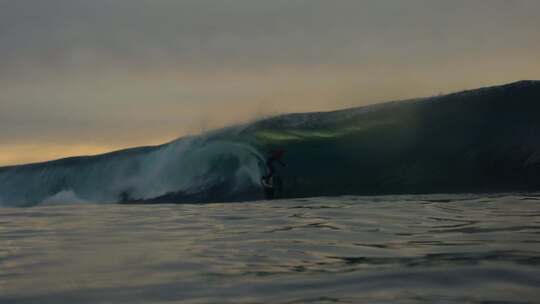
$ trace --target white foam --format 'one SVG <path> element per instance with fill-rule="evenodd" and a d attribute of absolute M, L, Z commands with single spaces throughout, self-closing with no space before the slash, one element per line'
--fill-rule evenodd
<path fill-rule="evenodd" d="M 69 204 L 77 204 L 88 203 L 87 201 L 83 200 L 76 195 L 74 191 L 68 190 L 70 191 L 62 191 L 47 199 L 42 202 L 42 205 L 48 205 Z"/>

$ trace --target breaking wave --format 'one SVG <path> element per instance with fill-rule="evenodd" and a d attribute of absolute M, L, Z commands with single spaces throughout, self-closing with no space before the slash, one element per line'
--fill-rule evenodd
<path fill-rule="evenodd" d="M 144 201 L 171 193 L 180 193 L 186 196 L 203 193 L 225 182 L 229 185 L 227 192 L 236 193 L 253 185 L 258 185 L 261 174 L 263 157 L 257 150 L 245 144 L 225 141 L 208 141 L 203 138 L 192 137 L 178 140 L 162 146 L 127 150 L 98 156 L 66 159 L 47 163 L 11 167 L 0 170 L 0 188 L 1 202 L 6 206 L 23 206 L 62 201 L 83 202 L 83 201 L 109 203 L 124 201 Z"/>

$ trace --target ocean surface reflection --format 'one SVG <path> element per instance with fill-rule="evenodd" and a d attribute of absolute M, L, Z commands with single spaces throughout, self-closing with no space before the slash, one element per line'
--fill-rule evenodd
<path fill-rule="evenodd" d="M 411 195 L 375 197 L 336 197 L 226 204 L 182 205 L 64 205 L 29 208 L 0 208 L 0 303 L 352 303 L 536 303 L 540 295 L 540 197 L 532 195 Z"/>

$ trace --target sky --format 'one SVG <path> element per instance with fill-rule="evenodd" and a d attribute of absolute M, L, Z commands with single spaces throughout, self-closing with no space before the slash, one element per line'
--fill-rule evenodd
<path fill-rule="evenodd" d="M 332 110 L 393 100 L 427 96 L 527 79 L 540 79 L 540 1 L 532 0 L 156 0 L 0 0 L 0 166 L 42 161 L 69 156 L 95 154 L 128 147 L 163 143 L 179 137 L 282 113 Z"/>

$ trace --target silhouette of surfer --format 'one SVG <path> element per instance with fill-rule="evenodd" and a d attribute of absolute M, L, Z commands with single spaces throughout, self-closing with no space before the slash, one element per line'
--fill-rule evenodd
<path fill-rule="evenodd" d="M 284 150 L 280 149 L 270 151 L 269 155 L 266 160 L 266 164 L 268 172 L 268 174 L 262 177 L 262 182 L 265 187 L 273 187 L 272 180 L 273 175 L 274 177 L 275 171 L 274 163 L 277 162 L 282 166 L 286 166 L 286 165 L 282 160 L 282 158 L 284 154 Z"/>

